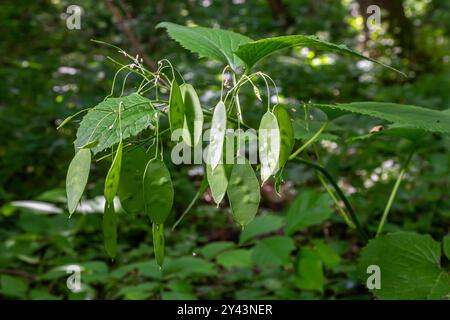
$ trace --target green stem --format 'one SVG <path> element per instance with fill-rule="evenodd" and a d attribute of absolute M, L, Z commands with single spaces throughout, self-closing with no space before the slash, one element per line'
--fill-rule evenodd
<path fill-rule="evenodd" d="M 288 160 L 292 160 L 296 158 L 299 154 L 317 139 L 324 130 L 326 129 L 330 122 L 328 119 L 327 121 L 325 121 L 319 130 L 306 142 L 293 153 L 289 156 Z"/>
<path fill-rule="evenodd" d="M 194 197 L 188 206 L 179 218 L 175 223 L 172 228 L 172 230 L 173 232 L 178 225 L 184 218 L 194 205 L 198 199 L 204 192 L 208 186 L 208 182 L 205 174 L 202 181 L 199 189 Z"/>
<path fill-rule="evenodd" d="M 298 157 L 293 159 L 304 164 L 313 168 L 321 172 L 323 175 L 333 187 L 339 197 L 343 201 L 346 208 L 349 213 L 352 220 L 357 230 L 361 237 L 364 241 L 368 241 L 369 238 L 366 232 L 362 227 L 349 201 L 331 175 L 324 167 L 320 165 L 305 159 Z"/>
<path fill-rule="evenodd" d="M 414 151 L 411 151 L 404 165 L 399 174 L 392 190 L 385 208 L 381 219 L 375 237 L 378 237 L 381 233 L 386 222 L 389 213 L 391 208 L 394 201 L 400 185 L 408 166 L 411 159 L 413 155 Z"/>

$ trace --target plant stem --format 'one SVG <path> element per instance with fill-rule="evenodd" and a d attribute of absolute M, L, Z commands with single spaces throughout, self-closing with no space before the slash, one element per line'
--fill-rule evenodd
<path fill-rule="evenodd" d="M 383 229 L 384 225 L 386 221 L 391 208 L 394 201 L 400 185 L 408 166 L 413 155 L 414 151 L 411 151 L 406 161 L 399 174 L 392 190 L 385 208 L 381 219 L 375 237 L 378 237 L 381 233 Z"/>
<path fill-rule="evenodd" d="M 236 92 L 236 94 L 235 98 L 238 114 L 238 118 L 241 123 L 243 123 L 242 113 L 240 103 L 238 92 Z M 236 85 L 237 82 L 235 73 L 233 71 L 232 77 L 233 81 L 233 85 Z"/>
<path fill-rule="evenodd" d="M 297 161 L 313 168 L 319 171 L 329 182 L 333 187 L 338 195 L 344 203 L 345 206 L 350 215 L 351 218 L 358 232 L 363 240 L 367 242 L 369 238 L 367 233 L 362 227 L 350 203 L 342 191 L 329 172 L 322 166 L 313 162 L 299 157 L 295 157 L 294 160 L 298 160 Z"/>
<path fill-rule="evenodd" d="M 178 225 L 184 218 L 191 209 L 198 199 L 205 191 L 208 186 L 208 182 L 207 179 L 206 174 L 205 174 L 202 181 L 200 186 L 199 189 L 194 197 L 191 201 L 187 208 L 185 210 L 172 227 L 172 230 L 173 232 Z"/>
<path fill-rule="evenodd" d="M 296 158 L 299 154 L 317 139 L 320 135 L 326 128 L 330 122 L 328 119 L 327 121 L 325 121 L 319 130 L 306 142 L 293 153 L 289 156 L 288 160 L 292 160 Z"/>

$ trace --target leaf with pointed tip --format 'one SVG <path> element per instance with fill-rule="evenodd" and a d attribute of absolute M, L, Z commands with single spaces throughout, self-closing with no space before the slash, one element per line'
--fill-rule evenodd
<path fill-rule="evenodd" d="M 395 123 L 431 132 L 450 133 L 450 113 L 421 107 L 417 106 L 382 102 L 352 102 L 354 103 L 332 104 L 313 104 L 312 106 L 316 107 L 326 112 L 333 112 L 337 111 L 334 118 L 347 114 L 352 113 L 360 114 L 382 119 Z"/>
<path fill-rule="evenodd" d="M 156 111 L 151 108 L 151 101 L 135 93 L 130 95 L 118 98 L 109 98 L 88 111 L 88 112 L 83 118 L 77 131 L 77 137 L 74 143 L 77 149 L 90 144 L 94 141 L 98 141 L 97 145 L 91 149 L 94 155 L 118 143 L 123 137 L 123 140 L 131 136 L 135 136 L 145 129 L 154 124 Z M 120 109 L 120 122 L 119 119 L 119 107 Z"/>
<path fill-rule="evenodd" d="M 329 42 L 321 40 L 315 36 L 296 35 L 284 36 L 262 39 L 242 44 L 234 53 L 241 58 L 247 65 L 249 69 L 262 59 L 282 49 L 294 47 L 308 47 L 308 48 L 349 55 L 358 58 L 368 60 L 381 65 L 405 76 L 405 74 L 383 63 L 363 55 L 360 53 L 349 48 L 343 44 L 339 45 Z"/>
<path fill-rule="evenodd" d="M 229 65 L 235 72 L 239 66 L 244 66 L 240 58 L 233 53 L 242 44 L 252 41 L 252 39 L 240 34 L 225 30 L 215 28 L 197 27 L 189 27 L 167 22 L 162 22 L 155 27 L 158 28 L 165 28 L 171 38 L 178 42 L 181 46 L 190 51 L 199 54 L 200 58 L 204 57 L 213 59 Z"/>

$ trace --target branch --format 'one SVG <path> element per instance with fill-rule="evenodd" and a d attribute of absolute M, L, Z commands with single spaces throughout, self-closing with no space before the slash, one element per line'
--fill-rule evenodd
<path fill-rule="evenodd" d="M 137 38 L 134 33 L 129 26 L 127 21 L 124 18 L 121 13 L 114 4 L 112 0 L 105 0 L 107 6 L 117 23 L 119 28 L 124 32 L 133 49 L 143 60 L 146 66 L 152 71 L 156 71 L 157 67 L 155 62 L 145 53 Z M 127 14 L 129 17 L 130 15 L 128 12 Z"/>

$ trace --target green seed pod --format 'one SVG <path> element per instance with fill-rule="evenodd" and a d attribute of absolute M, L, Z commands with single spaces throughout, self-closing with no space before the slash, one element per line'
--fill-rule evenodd
<path fill-rule="evenodd" d="M 274 108 L 273 112 L 277 119 L 280 132 L 280 155 L 279 160 L 278 169 L 280 169 L 284 166 L 288 159 L 291 153 L 295 143 L 294 132 L 293 126 L 288 113 L 286 109 L 280 105 L 278 105 Z"/>
<path fill-rule="evenodd" d="M 154 247 L 154 251 L 157 264 L 161 267 L 162 267 L 164 259 L 165 249 L 164 229 L 164 225 L 163 224 L 159 224 L 153 223 L 152 226 L 153 241 Z"/>
<path fill-rule="evenodd" d="M 194 88 L 189 84 L 182 84 L 180 88 L 183 98 L 185 109 L 184 129 L 183 134 L 183 138 L 186 144 L 192 147 L 196 146 L 199 143 L 201 143 L 202 132 L 203 128 L 203 113 L 199 99 L 197 94 Z"/>
<path fill-rule="evenodd" d="M 121 170 L 121 175 L 118 192 L 118 195 L 122 206 L 125 211 L 132 214 L 136 214 L 144 212 L 145 204 L 144 206 L 143 189 L 143 177 L 146 166 L 150 158 L 150 152 L 146 153 L 144 148 L 139 147 L 123 153 L 123 156 Z"/>
<path fill-rule="evenodd" d="M 185 108 L 181 91 L 179 86 L 177 82 L 173 80 L 171 85 L 171 89 L 169 101 L 169 117 L 170 129 L 172 133 L 178 129 L 182 129 L 184 124 L 185 114 Z"/>
<path fill-rule="evenodd" d="M 227 193 L 234 219 L 243 227 L 252 221 L 256 214 L 257 213 L 260 201 L 260 188 L 258 180 L 252 167 L 246 160 L 243 164 L 238 163 L 234 164 L 231 173 Z"/>
<path fill-rule="evenodd" d="M 278 125 L 277 119 L 272 112 L 268 111 L 264 115 L 261 120 L 258 133 L 259 143 L 258 147 L 261 166 L 261 178 L 263 184 L 271 175 L 275 174 L 278 169 L 278 166 L 280 154 L 280 133 Z"/>
<path fill-rule="evenodd" d="M 116 154 L 107 175 L 105 182 L 105 186 L 104 193 L 107 204 L 112 204 L 118 189 L 120 181 L 120 177 L 122 157 L 122 140 L 119 144 Z"/>
<path fill-rule="evenodd" d="M 117 220 L 113 202 L 109 205 L 106 201 L 105 203 L 103 219 L 103 224 L 104 244 L 107 254 L 112 258 L 116 258 L 117 248 Z"/>
<path fill-rule="evenodd" d="M 174 191 L 169 171 L 163 161 L 159 159 L 152 159 L 147 164 L 143 177 L 143 194 L 145 207 L 145 211 L 153 223 L 160 224 L 164 223 L 171 211 L 173 203 Z"/>
<path fill-rule="evenodd" d="M 91 153 L 89 149 L 81 149 L 76 153 L 69 166 L 66 178 L 66 189 L 68 205 L 68 208 L 70 215 L 74 213 L 83 193 L 87 183 L 88 179 L 91 161 Z"/>

